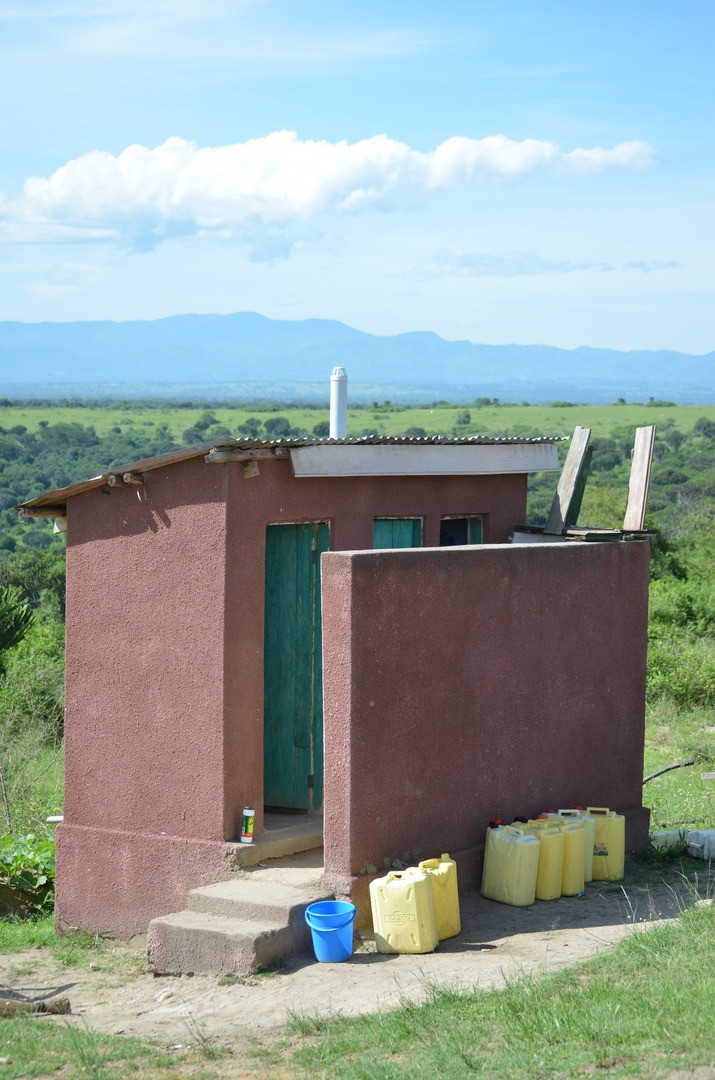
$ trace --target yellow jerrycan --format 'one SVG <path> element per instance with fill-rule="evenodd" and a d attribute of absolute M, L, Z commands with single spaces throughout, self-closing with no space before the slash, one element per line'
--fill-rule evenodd
<path fill-rule="evenodd" d="M 377 951 L 381 953 L 424 953 L 434 951 L 439 941 L 435 911 L 432 882 L 428 874 L 415 868 L 404 872 L 391 872 L 385 877 L 373 880 L 370 885 L 370 898 Z"/>
<path fill-rule="evenodd" d="M 593 880 L 617 881 L 622 879 L 624 875 L 625 835 L 625 817 L 605 808 L 588 807 L 586 813 L 592 816 L 595 822 L 595 833 L 593 867 Z"/>
<path fill-rule="evenodd" d="M 584 853 L 586 834 L 584 826 L 580 823 L 567 821 L 555 815 L 547 819 L 554 824 L 562 822 L 557 826 L 564 835 L 564 853 L 561 890 L 562 896 L 576 896 L 584 891 Z"/>
<path fill-rule="evenodd" d="M 441 859 L 433 859 L 420 862 L 418 869 L 427 873 L 431 881 L 439 941 L 458 935 L 461 930 L 456 863 L 450 858 L 449 854 L 442 854 Z"/>
<path fill-rule="evenodd" d="M 569 809 L 558 809 L 558 816 L 577 821 L 583 824 L 585 829 L 584 862 L 584 882 L 590 882 L 593 878 L 593 854 L 595 838 L 595 819 L 580 808 L 580 807 Z"/>
<path fill-rule="evenodd" d="M 534 903 L 539 856 L 539 842 L 536 836 L 510 826 L 498 826 L 487 828 L 481 889 L 482 895 L 490 899 L 515 906 L 528 906 Z"/>
<path fill-rule="evenodd" d="M 536 836 L 539 841 L 539 854 L 535 894 L 536 899 L 545 901 L 558 899 L 561 895 L 564 848 L 564 835 L 560 829 L 549 822 L 533 819 L 523 825 L 515 826 Z"/>

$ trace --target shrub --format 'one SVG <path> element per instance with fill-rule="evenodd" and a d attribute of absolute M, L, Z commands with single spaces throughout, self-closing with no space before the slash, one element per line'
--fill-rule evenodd
<path fill-rule="evenodd" d="M 0 588 L 0 670 L 4 659 L 2 654 L 22 641 L 34 621 L 34 613 L 28 601 L 23 599 L 19 589 L 12 586 Z"/>
<path fill-rule="evenodd" d="M 16 839 L 10 836 L 0 837 L 0 883 L 10 890 L 24 894 L 26 913 L 36 917 L 48 914 L 54 909 L 55 842 L 53 838 L 37 838 L 34 834 L 30 833 Z"/>
<path fill-rule="evenodd" d="M 715 585 L 709 580 L 690 579 L 686 581 L 669 578 L 663 578 L 652 583 L 650 593 L 650 624 L 652 632 L 678 630 L 687 630 L 690 638 L 705 636 L 715 636 Z"/>
<path fill-rule="evenodd" d="M 696 435 L 700 435 L 709 439 L 715 439 L 715 422 L 705 417 L 698 419 L 694 426 L 693 431 Z"/>
<path fill-rule="evenodd" d="M 62 733 L 64 712 L 64 629 L 62 624 L 49 620 L 39 620 L 26 637 L 8 656 L 5 675 L 0 683 L 0 725 L 4 731 L 14 732 L 22 728 L 36 730 L 42 741 L 53 742 Z"/>
<path fill-rule="evenodd" d="M 682 634 L 665 635 L 651 635 L 648 653 L 647 697 L 651 702 L 665 697 L 681 708 L 700 706 L 715 707 L 715 641 L 690 641 Z"/>
<path fill-rule="evenodd" d="M 65 607 L 65 577 L 66 559 L 64 550 L 55 550 L 47 553 L 34 552 L 19 552 L 3 559 L 0 563 L 0 587 L 16 586 L 33 608 L 44 607 L 54 608 L 63 620 Z"/>

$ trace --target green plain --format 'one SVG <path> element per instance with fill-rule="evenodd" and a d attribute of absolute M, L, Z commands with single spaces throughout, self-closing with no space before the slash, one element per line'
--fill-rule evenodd
<path fill-rule="evenodd" d="M 690 432 L 699 417 L 715 420 L 715 406 L 669 406 L 665 408 L 629 404 L 604 406 L 577 405 L 566 407 L 547 405 L 467 406 L 472 420 L 464 428 L 464 434 L 570 435 L 576 425 L 591 427 L 595 435 L 607 435 L 614 427 L 674 424 L 685 433 Z M 7 428 L 22 424 L 31 432 L 37 432 L 41 420 L 57 423 L 77 423 L 94 426 L 99 435 L 106 435 L 112 427 L 161 428 L 164 424 L 177 439 L 206 410 L 202 407 L 190 408 L 122 403 L 83 407 L 74 406 L 20 405 L 0 408 L 0 426 Z M 348 413 L 348 435 L 356 436 L 371 428 L 381 435 L 396 435 L 412 427 L 422 428 L 430 435 L 451 433 L 465 405 L 441 405 L 418 408 L 400 406 L 352 409 Z M 329 420 L 329 409 L 283 408 L 266 409 L 260 405 L 211 408 L 212 415 L 233 433 L 251 415 L 264 421 L 272 416 L 286 416 L 293 426 L 310 432 L 317 423 Z"/>

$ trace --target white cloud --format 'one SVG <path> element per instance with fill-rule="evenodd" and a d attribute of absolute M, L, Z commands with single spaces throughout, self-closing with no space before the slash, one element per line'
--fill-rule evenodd
<path fill-rule="evenodd" d="M 451 275 L 465 277 L 504 277 L 533 276 L 551 273 L 568 274 L 585 271 L 610 272 L 617 270 L 647 272 L 679 268 L 679 263 L 654 260 L 625 263 L 621 265 L 593 261 L 576 263 L 566 260 L 551 260 L 543 259 L 534 253 L 515 251 L 500 255 L 452 250 L 440 250 L 428 262 L 414 271 L 410 276 L 416 280 L 426 280 Z"/>
<path fill-rule="evenodd" d="M 382 134 L 355 143 L 300 140 L 294 132 L 283 131 L 232 145 L 200 148 L 195 143 L 175 136 L 153 150 L 134 144 L 116 156 L 104 151 L 93 151 L 65 164 L 50 176 L 27 179 L 22 196 L 14 202 L 0 202 L 0 215 L 8 239 L 52 239 L 66 231 L 68 239 L 104 240 L 111 238 L 142 251 L 169 237 L 205 232 L 247 239 L 258 250 L 267 243 L 270 259 L 288 254 L 291 242 L 280 232 L 291 224 L 305 222 L 324 212 L 354 212 L 370 207 L 392 210 L 410 206 L 433 191 L 522 180 L 536 176 L 579 180 L 608 169 L 643 168 L 652 163 L 654 151 L 644 142 L 621 143 L 609 150 L 598 147 L 563 152 L 552 142 L 530 139 L 518 142 L 499 135 L 478 140 L 455 136 L 425 154 Z M 273 239 L 265 239 L 266 226 Z"/>
<path fill-rule="evenodd" d="M 436 253 L 430 261 L 416 272 L 415 277 L 425 279 L 449 275 L 456 275 L 466 277 L 509 277 L 541 275 L 547 273 L 567 273 L 595 269 L 606 272 L 614 268 L 608 263 L 573 263 L 569 261 L 545 260 L 532 253 L 515 251 L 501 255 L 443 250 Z"/>
<path fill-rule="evenodd" d="M 648 273 L 654 271 L 674 269 L 679 268 L 680 264 L 674 261 L 667 262 L 658 260 L 646 261 L 641 260 L 624 264 L 622 269 L 626 271 L 638 271 Z"/>

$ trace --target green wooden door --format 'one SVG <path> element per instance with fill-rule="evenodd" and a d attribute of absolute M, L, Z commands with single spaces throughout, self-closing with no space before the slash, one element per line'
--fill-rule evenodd
<path fill-rule="evenodd" d="M 326 523 L 267 525 L 265 565 L 264 698 L 264 804 L 271 807 L 308 810 L 322 806 L 323 781 L 322 650 L 320 592 L 320 553 L 328 549 L 329 527 Z"/>
<path fill-rule="evenodd" d="M 388 548 L 409 548 L 421 546 L 422 522 L 421 518 L 409 519 L 393 518 L 395 519 L 375 518 L 373 524 L 373 549 Z"/>

